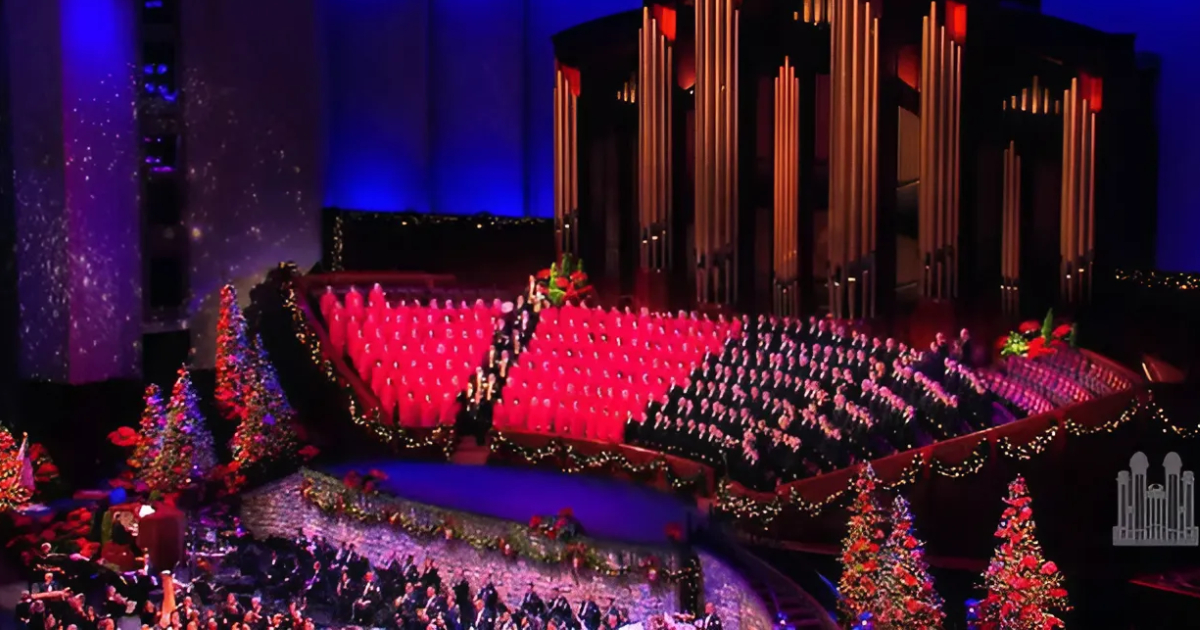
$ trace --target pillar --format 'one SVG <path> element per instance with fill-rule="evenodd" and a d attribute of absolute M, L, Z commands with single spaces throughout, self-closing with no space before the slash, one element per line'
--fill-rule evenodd
<path fill-rule="evenodd" d="M 22 378 L 74 384 L 140 376 L 142 308 L 141 219 L 138 204 L 139 136 L 135 111 L 138 94 L 136 67 L 140 64 L 136 29 L 140 4 L 123 0 L 20 0 L 4 3 L 11 116 L 15 121 L 12 139 L 20 331 L 19 372 Z"/>

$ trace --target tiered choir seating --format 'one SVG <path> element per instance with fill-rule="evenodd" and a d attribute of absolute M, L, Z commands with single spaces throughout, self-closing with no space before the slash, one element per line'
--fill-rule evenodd
<path fill-rule="evenodd" d="M 490 347 L 502 306 L 499 300 L 488 302 L 478 298 L 472 303 L 432 299 L 426 304 L 391 298 L 377 283 L 365 297 L 356 288 L 350 288 L 343 297 L 328 288 L 319 300 L 319 309 L 327 327 L 333 349 L 346 357 L 363 381 L 378 398 L 384 418 L 412 428 L 454 424 L 460 407 L 460 396 L 470 375 L 477 369 Z"/>
<path fill-rule="evenodd" d="M 493 425 L 500 430 L 515 430 L 618 443 L 622 441 L 626 419 L 643 419 L 648 401 L 664 395 L 670 385 L 683 381 L 708 352 L 720 349 L 731 335 L 737 335 L 739 328 L 720 319 L 716 321 L 693 313 L 674 315 L 568 306 L 542 309 L 532 340 L 510 371 L 502 398 L 493 409 Z"/>
<path fill-rule="evenodd" d="M 674 386 L 664 403 L 653 403 L 646 423 L 631 421 L 628 428 L 630 439 L 644 446 L 698 459 L 720 468 L 727 468 L 732 477 L 749 487 L 763 488 L 844 466 L 858 460 L 884 455 L 932 440 L 943 439 L 991 426 L 995 414 L 991 397 L 975 374 L 952 357 L 950 346 L 919 353 L 889 339 L 885 341 L 811 319 L 807 327 L 797 320 L 760 318 L 756 323 L 746 322 L 747 335 L 711 356 L 687 382 Z"/>

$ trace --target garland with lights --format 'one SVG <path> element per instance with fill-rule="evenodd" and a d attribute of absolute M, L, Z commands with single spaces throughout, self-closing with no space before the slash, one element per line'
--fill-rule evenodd
<path fill-rule="evenodd" d="M 883 568 L 880 586 L 881 597 L 878 629 L 884 630 L 939 630 L 945 617 L 942 599 L 936 591 L 924 557 L 924 542 L 916 538 L 913 528 L 913 519 L 909 503 L 903 496 L 896 495 L 890 515 L 891 530 L 881 553 Z"/>
<path fill-rule="evenodd" d="M 381 410 L 377 407 L 370 409 L 365 413 L 360 412 L 356 394 L 353 387 L 339 375 L 334 363 L 324 353 L 318 336 L 301 306 L 295 279 L 300 275 L 295 263 L 279 263 L 285 278 L 281 288 L 284 307 L 290 314 L 296 339 L 308 352 L 311 362 L 329 382 L 341 391 L 347 402 L 347 410 L 352 423 L 368 432 L 376 439 L 397 449 L 440 449 L 447 459 L 452 455 L 456 439 L 454 428 L 439 426 L 426 437 L 414 437 L 401 427 L 383 422 Z"/>
<path fill-rule="evenodd" d="M 332 477 L 306 469 L 302 471 L 301 497 L 323 513 L 353 520 L 362 524 L 387 524 L 415 538 L 461 541 L 480 551 L 496 551 L 511 559 L 521 558 L 544 564 L 569 564 L 574 571 L 585 571 L 609 577 L 639 578 L 650 583 L 695 581 L 701 576 L 698 564 L 692 562 L 681 568 L 671 568 L 663 555 L 647 552 L 612 553 L 599 548 L 581 536 L 560 540 L 545 535 L 540 524 L 535 528 L 513 523 L 507 523 L 385 496 L 373 491 L 349 485 Z"/>
<path fill-rule="evenodd" d="M 1038 455 L 1043 454 L 1058 434 L 1058 427 L 1052 425 L 1031 440 L 1021 445 L 1016 445 L 1006 436 L 997 441 L 1000 451 L 1006 456 L 1021 461 L 1027 461 Z"/>
<path fill-rule="evenodd" d="M 1137 271 L 1130 272 L 1117 270 L 1114 277 L 1117 281 L 1134 284 L 1141 288 L 1152 289 L 1164 289 L 1174 291 L 1189 291 L 1200 290 L 1200 274 L 1181 272 Z"/>
<path fill-rule="evenodd" d="M 1071 610 L 1064 585 L 1064 578 L 1055 563 L 1045 560 L 1035 532 L 1036 527 L 1032 517 L 1031 502 L 1025 480 L 1019 476 L 1009 484 L 1005 510 L 995 536 L 1001 540 L 983 577 L 987 595 L 980 605 L 981 627 L 985 630 L 1044 630 L 1064 627 L 1060 613 Z"/>
<path fill-rule="evenodd" d="M 219 317 L 217 326 L 216 379 L 215 397 L 218 408 L 227 419 L 236 420 L 244 417 L 247 412 L 244 398 L 248 387 L 253 386 L 255 362 L 247 331 L 247 323 L 239 305 L 236 289 L 232 284 L 226 284 L 220 291 Z"/>
<path fill-rule="evenodd" d="M 525 463 L 536 465 L 550 461 L 554 462 L 559 471 L 569 474 L 598 471 L 618 472 L 640 479 L 662 472 L 670 487 L 675 491 L 704 492 L 705 476 L 703 470 L 692 476 L 678 475 L 664 456 L 639 464 L 632 462 L 623 453 L 613 450 L 602 451 L 594 455 L 583 455 L 575 446 L 554 438 L 541 447 L 527 447 L 516 443 L 500 432 L 493 430 L 490 441 L 490 449 L 493 453 L 513 457 Z"/>

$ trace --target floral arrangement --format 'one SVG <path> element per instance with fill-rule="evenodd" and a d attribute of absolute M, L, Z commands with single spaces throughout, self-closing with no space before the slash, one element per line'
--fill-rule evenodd
<path fill-rule="evenodd" d="M 1032 359 L 1056 353 L 1060 348 L 1076 346 L 1076 326 L 1071 323 L 1065 323 L 1055 326 L 1052 308 L 1041 323 L 1031 320 L 1024 322 L 1015 330 L 997 339 L 996 346 L 1003 357 L 1014 356 Z"/>
<path fill-rule="evenodd" d="M 547 300 L 554 306 L 577 303 L 595 293 L 584 270 L 582 260 L 574 259 L 568 254 L 564 253 L 559 261 L 551 264 L 549 268 L 541 270 L 535 277 L 536 282 L 535 291 L 537 295 Z"/>
<path fill-rule="evenodd" d="M 18 515 L 13 518 L 14 534 L 6 544 L 7 548 L 19 555 L 26 566 L 32 566 L 37 557 L 39 547 L 45 543 L 49 543 L 53 553 L 77 554 L 90 558 L 96 557 L 100 550 L 100 544 L 92 540 L 93 536 L 94 513 L 86 507 L 80 507 L 68 512 L 52 513 L 37 517 Z"/>
<path fill-rule="evenodd" d="M 557 540 L 564 543 L 569 542 L 581 535 L 583 530 L 581 525 L 575 517 L 572 509 L 567 507 L 560 510 L 555 516 L 535 516 L 530 519 L 529 528 L 535 533 L 551 540 Z"/>
<path fill-rule="evenodd" d="M 884 542 L 883 517 L 875 495 L 878 485 L 878 478 L 870 464 L 864 464 L 853 484 L 854 497 L 850 510 L 851 515 L 841 557 L 842 572 L 838 586 L 840 597 L 839 608 L 843 619 L 848 625 L 861 618 L 865 614 L 878 619 L 881 603 L 880 586 L 883 580 L 883 568 L 880 562 L 880 550 Z"/>
<path fill-rule="evenodd" d="M 359 474 L 340 480 L 305 469 L 302 473 L 301 496 L 306 502 L 327 514 L 351 519 L 363 524 L 387 524 L 413 537 L 465 544 L 482 551 L 495 551 L 510 559 L 523 558 L 530 561 L 548 564 L 568 564 L 575 572 L 589 572 L 610 577 L 639 577 L 650 583 L 662 581 L 675 582 L 698 579 L 700 572 L 696 562 L 677 569 L 668 568 L 663 555 L 623 547 L 621 552 L 597 547 L 581 536 L 565 541 L 558 535 L 552 538 L 542 534 L 540 518 L 537 528 L 499 522 L 384 496 L 347 481 L 377 479 L 374 473 Z M 573 518 L 568 512 L 552 517 L 555 524 L 562 515 L 568 522 Z"/>
<path fill-rule="evenodd" d="M 1064 627 L 1064 621 L 1055 613 L 1070 610 L 1063 576 L 1054 562 L 1045 560 L 1035 532 L 1035 524 L 1032 518 L 1031 499 L 1024 479 L 1018 476 L 1009 486 L 1005 509 L 995 536 L 1001 540 L 983 577 L 988 596 L 980 604 L 981 629 L 986 630 L 1045 630 Z"/>

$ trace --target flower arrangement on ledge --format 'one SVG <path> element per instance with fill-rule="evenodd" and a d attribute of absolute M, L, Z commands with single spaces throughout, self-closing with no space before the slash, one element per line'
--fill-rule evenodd
<path fill-rule="evenodd" d="M 1054 354 L 1060 349 L 1066 347 L 1076 347 L 1076 326 L 1072 323 L 1065 323 L 1055 326 L 1052 308 L 1041 323 L 1034 320 L 1026 321 L 1019 325 L 1018 329 L 998 339 L 996 345 L 1003 357 L 1013 356 L 1034 359 L 1043 356 Z"/>
<path fill-rule="evenodd" d="M 46 485 L 58 479 L 58 469 L 50 459 L 45 448 L 36 443 L 30 444 L 27 439 L 18 442 L 8 430 L 0 425 L 0 512 L 25 508 Z"/>
<path fill-rule="evenodd" d="M 571 508 L 567 507 L 560 510 L 555 516 L 533 516 L 528 524 L 531 531 L 552 540 L 557 540 L 564 543 L 570 542 L 582 534 L 582 526 L 575 517 Z"/>
<path fill-rule="evenodd" d="M 552 263 L 550 267 L 539 272 L 535 278 L 536 282 L 535 291 L 537 295 L 547 300 L 554 306 L 579 303 L 594 293 L 593 288 L 590 284 L 587 274 L 583 271 L 583 263 L 581 259 L 574 259 L 568 254 L 564 253 L 558 262 Z"/>
<path fill-rule="evenodd" d="M 538 563 L 568 565 L 574 572 L 589 572 L 610 577 L 640 578 L 650 583 L 693 580 L 699 577 L 699 568 L 694 563 L 682 568 L 668 569 L 664 557 L 647 551 L 601 549 L 580 536 L 563 538 L 559 533 L 551 536 L 544 533 L 543 520 L 535 516 L 529 527 L 478 517 L 386 496 L 373 491 L 365 481 L 376 478 L 374 473 L 349 476 L 344 481 L 306 469 L 302 473 L 301 494 L 304 501 L 326 514 L 352 519 L 363 524 L 388 524 L 412 537 L 462 542 L 482 551 L 496 551 L 511 559 L 523 558 Z M 560 530 L 567 531 L 573 516 L 566 509 L 550 520 L 548 527 L 556 527 L 560 519 L 567 521 Z"/>

